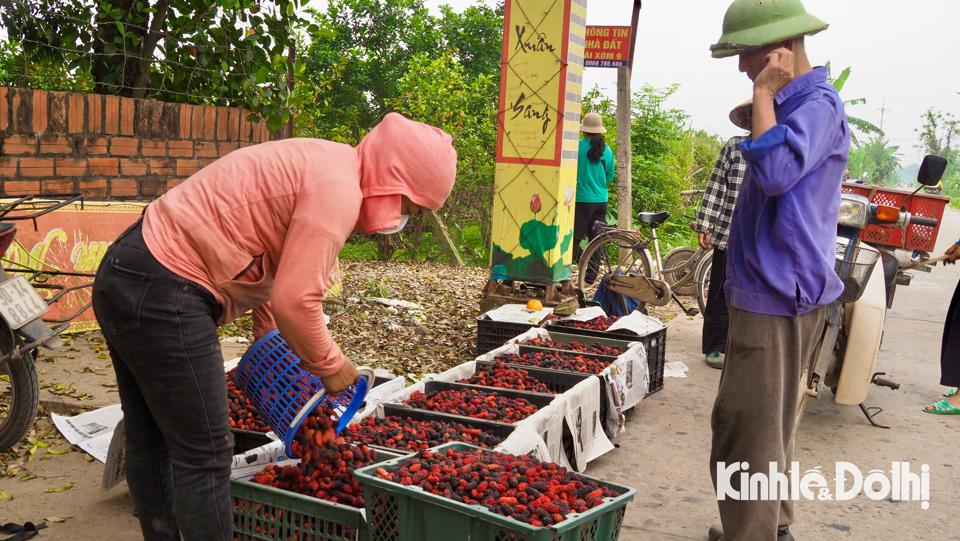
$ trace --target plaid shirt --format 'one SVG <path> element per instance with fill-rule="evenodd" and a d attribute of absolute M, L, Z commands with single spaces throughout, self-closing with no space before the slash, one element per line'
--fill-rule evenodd
<path fill-rule="evenodd" d="M 698 232 L 708 234 L 714 247 L 720 250 L 726 250 L 731 221 L 741 185 L 747 171 L 748 165 L 741 152 L 741 142 L 746 141 L 747 137 L 732 137 L 723 147 L 707 185 L 701 207 L 696 217 L 695 228 Z"/>

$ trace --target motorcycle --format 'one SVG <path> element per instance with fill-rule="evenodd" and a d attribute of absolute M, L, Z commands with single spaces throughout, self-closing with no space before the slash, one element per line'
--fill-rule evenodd
<path fill-rule="evenodd" d="M 70 322 L 89 308 L 87 304 L 70 316 L 58 319 L 44 318 L 51 306 L 70 292 L 89 287 L 90 283 L 68 287 L 51 283 L 51 278 L 62 275 L 92 277 L 88 274 L 59 272 L 55 269 L 32 269 L 4 260 L 9 267 L 0 269 L 0 452 L 9 449 L 27 433 L 37 413 L 39 404 L 39 388 L 35 364 L 39 348 L 54 350 L 63 346 L 59 335 L 69 326 Z M 15 240 L 17 229 L 15 221 L 36 221 L 38 217 L 82 199 L 77 193 L 62 200 L 50 200 L 24 196 L 0 206 L 0 250 L 4 255 Z M 42 297 L 38 290 L 45 290 L 48 294 Z"/>
<path fill-rule="evenodd" d="M 878 428 L 890 428 L 876 422 L 876 416 L 883 410 L 864 404 L 872 384 L 895 390 L 900 386 L 884 372 L 874 372 L 883 334 L 887 309 L 891 308 L 897 284 L 908 285 L 910 280 L 896 254 L 885 248 L 872 246 L 861 239 L 861 231 L 871 225 L 898 228 L 904 232 L 912 225 L 936 228 L 938 220 L 908 213 L 908 201 L 925 187 L 938 185 L 948 164 L 944 158 L 928 155 L 923 161 L 918 177 L 919 187 L 897 207 L 871 203 L 866 196 L 846 193 L 842 195 L 838 224 L 836 272 L 845 285 L 842 297 L 827 308 L 827 322 L 821 338 L 818 353 L 805 368 L 803 376 L 806 385 L 802 387 L 797 416 L 798 424 L 809 398 L 819 398 L 824 387 L 831 389 L 836 404 L 857 405 L 870 423 Z"/>

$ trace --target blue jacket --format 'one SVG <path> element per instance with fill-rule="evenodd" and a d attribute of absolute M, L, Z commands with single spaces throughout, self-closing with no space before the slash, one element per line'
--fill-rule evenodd
<path fill-rule="evenodd" d="M 798 316 L 835 301 L 842 294 L 843 286 L 835 271 L 837 221 L 841 194 L 841 179 L 847 164 L 850 134 L 842 100 L 827 79 L 827 68 L 820 67 L 790 82 L 776 95 L 775 104 L 778 124 L 758 138 L 740 145 L 750 168 L 742 186 L 732 223 L 727 255 L 726 297 L 729 305 L 740 310 L 778 316 Z"/>

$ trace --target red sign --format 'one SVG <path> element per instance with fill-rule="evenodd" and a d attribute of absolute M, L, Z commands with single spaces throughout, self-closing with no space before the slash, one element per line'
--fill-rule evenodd
<path fill-rule="evenodd" d="M 627 67 L 629 62 L 631 39 L 631 26 L 587 26 L 585 48 L 584 67 Z"/>

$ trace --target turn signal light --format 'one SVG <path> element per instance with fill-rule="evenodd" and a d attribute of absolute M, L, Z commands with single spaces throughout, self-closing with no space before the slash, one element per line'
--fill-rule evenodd
<path fill-rule="evenodd" d="M 878 222 L 897 222 L 900 218 L 900 209 L 896 207 L 878 205 L 875 218 Z"/>

